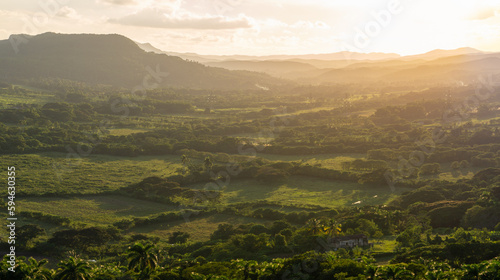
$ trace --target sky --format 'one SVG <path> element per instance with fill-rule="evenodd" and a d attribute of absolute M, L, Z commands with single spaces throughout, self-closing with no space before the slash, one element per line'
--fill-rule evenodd
<path fill-rule="evenodd" d="M 500 51 L 500 0 L 160 0 L 21 0 L 17 1 L 1 0 L 0 5 L 0 39 L 6 39 L 12 34 L 38 34 L 46 32 L 77 33 L 121 34 L 141 43 L 147 42 L 160 49 L 174 52 L 223 55 L 239 54 L 252 55 L 332 53 L 342 51 L 398 53 L 404 55 L 423 53 L 435 49 L 454 49 L 462 47 L 471 47 L 486 51 Z"/>

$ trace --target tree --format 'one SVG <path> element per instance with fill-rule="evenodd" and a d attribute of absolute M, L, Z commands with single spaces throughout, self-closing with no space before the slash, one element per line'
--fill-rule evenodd
<path fill-rule="evenodd" d="M 313 235 L 316 235 L 322 232 L 323 228 L 323 226 L 320 220 L 315 218 L 310 220 L 307 223 L 307 228 L 309 232 Z"/>
<path fill-rule="evenodd" d="M 500 276 L 500 259 L 496 258 L 498 259 L 491 260 L 487 266 L 483 273 L 483 275 L 485 278 L 486 279 L 498 279 Z"/>
<path fill-rule="evenodd" d="M 216 230 L 211 234 L 210 239 L 213 240 L 228 240 L 234 233 L 234 228 L 231 224 L 223 223 L 221 224 L 219 224 L 217 230 Z"/>
<path fill-rule="evenodd" d="M 128 269 L 141 273 L 141 275 L 148 275 L 157 267 L 158 263 L 158 257 L 154 250 L 154 246 L 151 244 L 144 245 L 141 243 L 136 243 L 131 247 L 129 247 L 128 252 L 128 256 L 129 262 Z"/>
<path fill-rule="evenodd" d="M 233 236 L 232 241 L 232 243 L 236 246 L 245 250 L 249 252 L 257 252 L 266 247 L 266 245 L 268 237 L 266 234 L 261 234 L 257 235 L 253 234 L 247 234 L 243 235 L 239 235 Z"/>
<path fill-rule="evenodd" d="M 373 280 L 377 279 L 377 277 L 378 267 L 373 265 L 368 265 L 365 270 L 365 275 L 367 280 Z"/>
<path fill-rule="evenodd" d="M 359 219 L 357 222 L 359 226 L 356 228 L 356 232 L 361 232 L 368 236 L 368 237 L 381 236 L 382 234 L 377 224 L 371 220 L 363 219 Z"/>
<path fill-rule="evenodd" d="M 54 233 L 52 238 L 48 242 L 55 245 L 85 250 L 90 246 L 101 246 L 112 240 L 117 240 L 119 237 L 117 229 L 112 227 L 106 229 L 97 227 L 88 227 L 90 228 L 77 229 L 73 229 L 58 231 Z"/>
<path fill-rule="evenodd" d="M 334 219 L 330 219 L 326 221 L 323 228 L 324 232 L 330 236 L 338 236 L 341 232 L 341 224 L 339 223 Z"/>
<path fill-rule="evenodd" d="M 273 235 L 278 233 L 285 229 L 290 228 L 292 227 L 290 223 L 284 220 L 277 220 L 279 221 L 274 221 L 272 225 L 269 230 L 270 233 L 273 234 Z"/>
<path fill-rule="evenodd" d="M 486 266 L 486 264 L 482 263 L 480 264 L 472 264 L 466 265 L 463 267 L 465 270 L 465 272 L 464 279 L 479 280 L 482 273 Z"/>
<path fill-rule="evenodd" d="M 36 238 L 40 235 L 45 233 L 44 229 L 37 225 L 32 224 L 28 224 L 22 226 L 18 228 L 16 232 L 16 236 L 18 239 L 19 243 L 26 247 L 28 243 L 32 240 Z"/>
<path fill-rule="evenodd" d="M 500 221 L 494 228 L 495 231 L 500 231 Z"/>
<path fill-rule="evenodd" d="M 436 280 L 445 279 L 445 273 L 443 271 L 439 271 L 435 270 L 436 271 L 428 271 L 424 276 L 425 279 L 428 280 Z"/>
<path fill-rule="evenodd" d="M 401 247 L 412 247 L 416 244 L 420 242 L 421 242 L 421 237 L 422 227 L 417 225 L 416 225 L 409 227 L 397 236 L 396 241 L 400 243 Z"/>
<path fill-rule="evenodd" d="M 384 278 L 382 279 L 390 279 L 394 280 L 398 279 L 402 279 L 401 276 L 412 272 L 406 270 L 401 266 L 389 265 L 385 267 L 385 270 L 383 276 Z"/>
<path fill-rule="evenodd" d="M 48 262 L 46 259 L 44 259 L 38 262 L 34 258 L 30 257 L 28 260 L 26 271 L 26 275 L 28 275 L 28 279 L 33 280 L 49 280 L 53 279 L 53 275 L 52 271 L 44 267 Z"/>
<path fill-rule="evenodd" d="M 207 156 L 204 160 L 204 164 L 203 162 L 204 167 L 207 172 L 210 172 L 213 166 L 213 163 L 210 157 Z"/>
<path fill-rule="evenodd" d="M 175 231 L 177 232 L 173 232 L 171 236 L 168 238 L 168 242 L 171 244 L 179 244 L 186 243 L 188 239 L 190 236 L 188 233 L 180 231 Z"/>
<path fill-rule="evenodd" d="M 190 160 L 187 155 L 183 154 L 181 157 L 181 161 L 183 165 L 187 165 L 190 161 Z"/>
<path fill-rule="evenodd" d="M 440 172 L 440 164 L 438 163 L 426 163 L 428 164 L 423 164 L 420 168 L 420 174 L 424 175 L 428 175 L 439 174 Z"/>
<path fill-rule="evenodd" d="M 91 268 L 88 263 L 80 259 L 74 257 L 70 257 L 67 261 L 62 261 L 58 264 L 59 268 L 56 277 L 59 280 L 90 280 L 91 278 L 90 272 Z"/>
<path fill-rule="evenodd" d="M 256 234 L 257 235 L 263 233 L 268 233 L 269 231 L 269 230 L 266 226 L 259 224 L 255 224 L 257 225 L 253 225 L 248 231 L 248 233 Z"/>
<path fill-rule="evenodd" d="M 274 247 L 277 249 L 282 249 L 286 247 L 287 246 L 286 237 L 280 234 L 276 234 L 274 240 Z"/>

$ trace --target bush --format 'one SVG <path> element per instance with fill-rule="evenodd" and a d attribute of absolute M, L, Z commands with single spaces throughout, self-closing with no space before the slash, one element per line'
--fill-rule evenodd
<path fill-rule="evenodd" d="M 267 239 L 267 235 L 265 234 L 261 234 L 257 235 L 253 234 L 247 234 L 243 235 L 237 235 L 232 238 L 232 244 L 239 248 L 240 248 L 246 251 L 254 253 L 259 251 L 266 247 Z"/>
<path fill-rule="evenodd" d="M 336 275 L 342 274 L 346 277 L 356 277 L 360 274 L 364 274 L 365 266 L 364 264 L 353 260 L 347 259 L 336 260 L 333 264 L 331 264 L 329 268 L 325 268 L 325 270 L 318 279 L 326 280 L 329 279 L 344 279 L 342 278 L 335 278 Z"/>
<path fill-rule="evenodd" d="M 441 168 L 439 163 L 427 163 L 429 164 L 425 164 L 420 167 L 420 174 L 424 175 L 428 175 L 439 174 L 440 172 L 440 168 Z"/>
<path fill-rule="evenodd" d="M 231 238 L 235 231 L 233 226 L 229 224 L 225 223 L 221 224 L 219 224 L 217 230 L 216 230 L 211 234 L 210 239 L 211 240 L 227 240 Z"/>
<path fill-rule="evenodd" d="M 175 231 L 177 232 L 173 232 L 170 237 L 169 235 L 168 242 L 171 244 L 181 244 L 186 243 L 188 239 L 191 236 L 188 233 L 180 231 Z"/>
<path fill-rule="evenodd" d="M 263 225 L 257 224 L 259 225 L 254 225 L 249 229 L 248 233 L 255 234 L 257 235 L 263 233 L 269 233 L 269 229 Z"/>

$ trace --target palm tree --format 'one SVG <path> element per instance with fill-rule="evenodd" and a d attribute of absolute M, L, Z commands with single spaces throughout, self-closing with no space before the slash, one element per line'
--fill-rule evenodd
<path fill-rule="evenodd" d="M 472 279 L 474 279 L 479 280 L 482 272 L 486 265 L 487 264 L 482 263 L 480 264 L 471 264 L 464 266 L 466 272 L 465 275 Z"/>
<path fill-rule="evenodd" d="M 258 276 L 258 267 L 259 263 L 257 261 L 249 260 L 251 261 L 240 260 L 236 260 L 231 263 L 231 264 L 236 271 L 241 272 L 242 272 L 244 280 L 253 279 L 253 278 Z"/>
<path fill-rule="evenodd" d="M 434 271 L 430 271 L 426 272 L 425 276 L 424 276 L 426 280 L 438 280 L 445 279 L 446 276 L 444 272 L 443 271 L 435 270 Z"/>
<path fill-rule="evenodd" d="M 412 274 L 411 272 L 404 269 L 404 267 L 398 266 L 387 266 L 386 269 L 383 280 L 384 279 L 390 279 L 394 280 L 401 279 L 401 276 Z"/>
<path fill-rule="evenodd" d="M 431 262 L 431 266 L 434 270 L 443 271 L 449 271 L 451 268 L 450 264 L 444 263 L 433 262 L 432 264 Z"/>
<path fill-rule="evenodd" d="M 331 236 L 337 236 L 340 234 L 341 230 L 340 226 L 341 226 L 338 222 L 333 219 L 330 219 L 326 221 L 323 229 L 325 232 L 326 233 Z"/>
<path fill-rule="evenodd" d="M 128 249 L 129 254 L 128 255 L 129 263 L 128 270 L 138 271 L 142 274 L 148 274 L 157 267 L 158 263 L 158 256 L 153 252 L 154 248 L 153 244 L 144 245 L 141 243 L 136 243 Z"/>
<path fill-rule="evenodd" d="M 322 231 L 323 227 L 320 220 L 316 219 L 312 219 L 310 220 L 309 220 L 307 225 L 308 227 L 308 231 L 314 235 L 318 234 Z"/>
<path fill-rule="evenodd" d="M 59 273 L 56 275 L 58 280 L 87 280 L 91 279 L 90 276 L 90 270 L 91 268 L 88 263 L 82 260 L 73 257 L 69 257 L 68 261 L 62 261 L 57 265 L 61 268 L 58 269 Z"/>
<path fill-rule="evenodd" d="M 49 280 L 53 279 L 52 271 L 48 269 L 44 268 L 44 266 L 49 262 L 45 259 L 41 260 L 42 261 L 37 262 L 34 258 L 30 257 L 27 264 L 26 271 L 26 275 L 27 275 L 26 279 L 33 280 Z"/>
<path fill-rule="evenodd" d="M 366 279 L 370 280 L 374 280 L 377 279 L 377 275 L 378 267 L 373 265 L 368 265 L 366 269 L 365 268 L 365 273 Z"/>
<path fill-rule="evenodd" d="M 485 270 L 484 275 L 486 278 L 487 279 L 495 279 L 495 277 L 500 277 L 500 261 L 496 260 L 491 260 L 493 261 L 490 261 Z"/>

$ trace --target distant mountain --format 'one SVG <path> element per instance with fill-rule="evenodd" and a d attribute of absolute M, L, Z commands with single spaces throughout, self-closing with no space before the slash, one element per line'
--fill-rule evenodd
<path fill-rule="evenodd" d="M 464 48 L 460 48 L 452 50 L 443 50 L 439 49 L 428 52 L 423 54 L 406 56 L 402 57 L 402 59 L 407 60 L 423 59 L 426 60 L 433 60 L 445 57 L 455 56 L 462 55 L 480 54 L 484 54 L 485 53 L 481 51 L 473 48 L 465 47 Z"/>
<path fill-rule="evenodd" d="M 186 53 L 170 52 L 161 50 L 153 46 L 149 43 L 142 43 L 136 42 L 137 45 L 142 49 L 147 52 L 151 52 L 159 54 L 164 54 L 172 56 L 176 56 L 186 60 L 194 61 L 202 63 L 206 62 L 210 62 L 217 61 L 219 60 L 215 59 L 206 58 L 200 55 L 193 53 Z"/>
<path fill-rule="evenodd" d="M 277 77 L 281 77 L 295 71 L 314 71 L 319 69 L 309 64 L 305 63 L 290 61 L 277 61 L 273 60 L 257 61 L 245 61 L 237 60 L 235 61 L 231 61 L 209 62 L 204 64 L 216 67 L 220 67 L 231 70 L 244 70 L 260 72 L 266 73 Z"/>
<path fill-rule="evenodd" d="M 30 37 L 28 41 L 19 45 L 19 53 L 15 52 L 9 40 L 0 40 L 0 80 L 37 78 L 42 77 L 61 78 L 95 84 L 103 84 L 130 88 L 157 83 L 161 86 L 206 89 L 258 89 L 257 85 L 271 87 L 282 82 L 265 74 L 245 71 L 232 71 L 220 68 L 209 67 L 196 62 L 186 61 L 178 57 L 144 51 L 133 41 L 121 35 L 69 34 L 46 33 Z"/>
<path fill-rule="evenodd" d="M 23 35 L 28 41 L 19 45 L 19 52 L 15 52 L 9 40 L 0 40 L 0 81 L 5 81 L 35 78 L 59 78 L 95 84 L 100 84 L 131 88 L 157 84 L 164 87 L 175 87 L 205 89 L 225 89 L 229 90 L 270 88 L 286 83 L 325 84 L 329 83 L 416 82 L 433 83 L 474 81 L 478 75 L 491 74 L 500 74 L 500 53 L 486 53 L 470 48 L 464 48 L 453 50 L 436 50 L 424 54 L 401 57 L 396 54 L 387 54 L 379 53 L 365 54 L 344 52 L 328 54 L 294 55 L 277 55 L 260 57 L 235 55 L 225 56 L 201 55 L 190 53 L 173 53 L 165 52 L 147 43 L 137 43 L 121 35 L 69 34 L 46 33 L 34 36 Z"/>
<path fill-rule="evenodd" d="M 151 52 L 159 54 L 164 54 L 165 52 L 153 46 L 149 43 L 143 43 L 135 42 L 141 49 L 147 52 Z"/>
<path fill-rule="evenodd" d="M 346 51 L 342 52 L 319 54 L 287 55 L 274 55 L 260 56 L 238 55 L 202 55 L 194 53 L 182 53 L 163 51 L 155 47 L 148 43 L 135 43 L 144 50 L 150 52 L 161 53 L 178 56 L 182 58 L 202 62 L 240 61 L 266 61 L 289 60 L 315 60 L 320 61 L 341 60 L 377 60 L 396 59 L 402 57 L 398 54 L 392 53 L 359 53 Z"/>
<path fill-rule="evenodd" d="M 496 73 L 498 69 L 497 64 L 487 63 L 499 54 L 491 53 L 486 53 L 473 48 L 462 48 L 451 50 L 434 50 L 423 54 L 406 56 L 390 53 L 368 53 L 342 52 L 326 54 L 286 55 L 256 56 L 234 55 L 201 55 L 190 53 L 174 53 L 164 52 L 147 44 L 138 44 L 145 50 L 176 55 L 189 60 L 197 61 L 206 65 L 220 67 L 231 70 L 244 70 L 265 73 L 280 78 L 284 78 L 308 84 L 375 82 L 379 81 L 392 82 L 429 82 L 433 83 L 446 82 L 466 82 L 476 79 L 478 74 Z M 480 63 L 475 61 L 491 58 Z"/>
<path fill-rule="evenodd" d="M 483 75 L 500 75 L 500 53 L 492 54 L 475 54 L 454 56 L 446 57 L 428 61 L 417 60 L 404 62 L 396 61 L 377 62 L 370 65 L 365 63 L 358 65 L 354 64 L 344 68 L 330 70 L 307 80 L 316 84 L 329 83 L 379 82 L 413 82 L 436 83 L 454 83 L 459 82 L 468 83 L 477 80 L 478 76 Z"/>
<path fill-rule="evenodd" d="M 466 60 L 464 56 L 462 59 L 453 63 L 435 63 L 440 60 L 432 61 L 413 68 L 398 71 L 391 73 L 382 79 L 388 79 L 392 81 L 403 81 L 407 80 L 444 82 L 459 81 L 467 83 L 472 81 L 477 80 L 478 76 L 484 76 L 490 74 L 496 75 L 500 74 L 500 54 L 495 55 L 474 56 L 475 59 L 470 59 Z"/>

